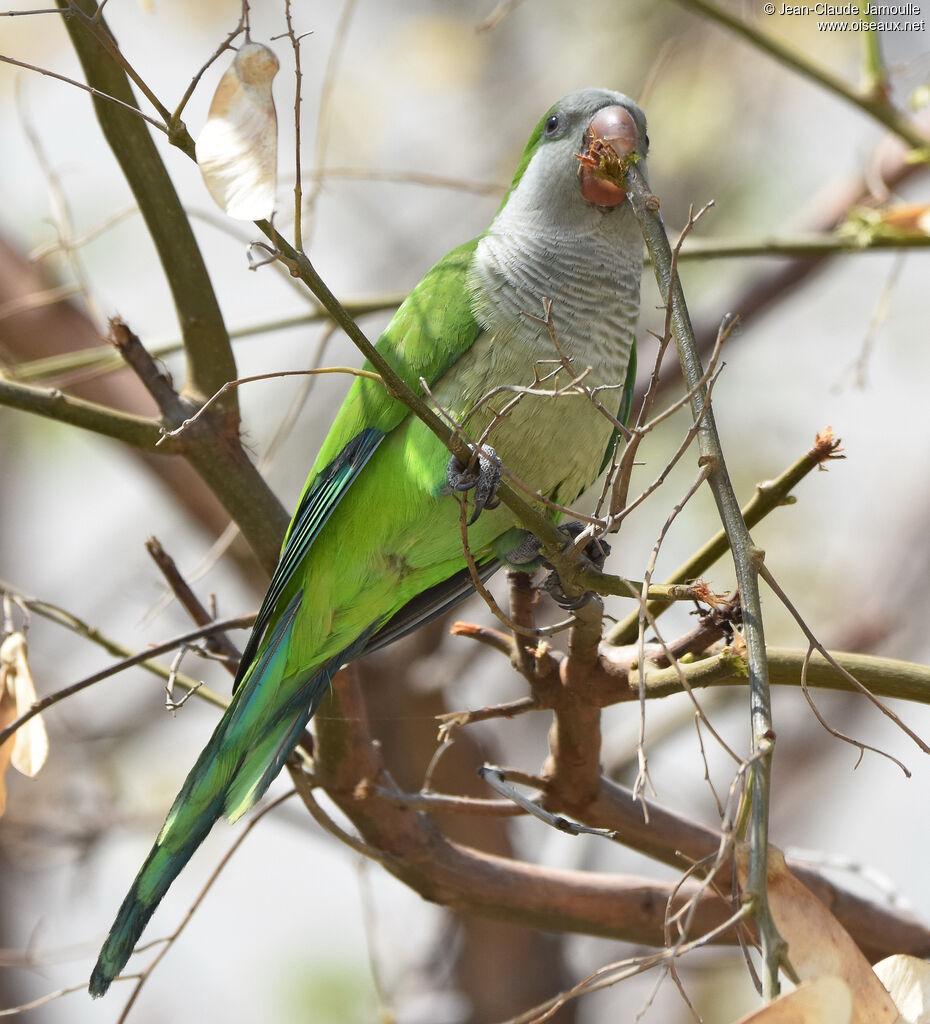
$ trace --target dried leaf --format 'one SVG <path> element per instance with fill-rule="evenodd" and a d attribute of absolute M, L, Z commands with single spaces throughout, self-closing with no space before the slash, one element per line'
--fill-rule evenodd
<path fill-rule="evenodd" d="M 852 1019 L 852 997 L 848 985 L 840 978 L 826 976 L 818 979 L 805 982 L 796 989 L 780 997 L 761 1009 L 741 1019 L 737 1024 L 849 1024 Z"/>
<path fill-rule="evenodd" d="M 892 997 L 900 1015 L 902 1024 L 930 1024 L 930 964 L 910 955 L 898 954 L 889 957 L 873 966 L 874 971 Z"/>
<path fill-rule="evenodd" d="M 777 929 L 788 944 L 788 957 L 803 982 L 827 976 L 840 978 L 848 985 L 853 1001 L 852 1024 L 895 1024 L 899 1015 L 890 997 L 878 980 L 865 956 L 829 909 L 791 874 L 780 850 L 769 846 L 768 900 Z M 743 845 L 736 851 L 741 880 L 744 886 L 748 861 L 748 848 Z"/>
<path fill-rule="evenodd" d="M 0 645 L 0 728 L 5 728 L 31 708 L 37 698 L 34 683 L 28 661 L 28 651 L 25 636 L 20 632 L 13 632 Z M 30 777 L 35 776 L 45 763 L 49 747 L 47 733 L 41 717 L 37 715 L 18 730 L 0 749 L 0 816 L 6 808 L 6 793 L 5 775 L 10 763 L 19 772 Z"/>
<path fill-rule="evenodd" d="M 277 122 L 272 92 L 272 81 L 279 68 L 277 57 L 268 47 L 257 43 L 246 43 L 240 48 L 231 66 L 222 77 L 212 100 L 207 121 L 196 143 L 196 159 L 213 200 L 232 217 L 245 220 L 270 219 L 274 209 L 277 165 Z"/>

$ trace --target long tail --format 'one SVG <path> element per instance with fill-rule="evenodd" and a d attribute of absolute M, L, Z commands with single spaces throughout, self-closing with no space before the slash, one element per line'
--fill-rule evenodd
<path fill-rule="evenodd" d="M 125 965 L 145 927 L 165 893 L 222 814 L 234 822 L 258 800 L 279 772 L 326 692 L 335 671 L 354 654 L 350 648 L 301 679 L 284 679 L 288 643 L 302 594 L 297 594 L 276 626 L 263 651 L 237 691 L 234 698 L 182 787 L 150 852 L 120 908 L 91 977 L 88 991 L 95 998 L 102 996 Z M 283 688 L 288 696 L 282 704 L 273 703 Z"/>

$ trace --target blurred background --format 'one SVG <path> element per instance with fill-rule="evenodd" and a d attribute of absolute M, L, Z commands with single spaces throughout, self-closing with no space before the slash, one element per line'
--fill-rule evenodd
<path fill-rule="evenodd" d="M 672 235 L 687 221 L 689 207 L 715 201 L 695 236 L 756 242 L 829 226 L 861 190 L 883 201 L 882 169 L 895 168 L 894 196 L 928 203 L 928 177 L 864 114 L 670 0 L 532 0 L 495 7 L 494 0 L 353 0 L 295 6 L 295 27 L 303 34 L 304 248 L 338 297 L 384 303 L 360 323 L 375 338 L 401 297 L 443 253 L 487 226 L 537 118 L 561 95 L 591 85 L 626 91 L 646 108 L 651 142 L 649 177 Z M 772 571 L 826 645 L 927 661 L 930 362 L 927 305 L 930 253 L 905 250 L 836 256 L 785 286 L 786 260 L 760 256 L 683 263 L 682 276 L 699 334 L 712 334 L 724 313 L 744 312 L 713 397 L 729 467 L 741 500 L 800 456 L 828 424 L 842 437 L 847 459 L 802 482 L 795 505 L 779 510 L 753 531 Z M 506 925 L 452 917 L 323 834 L 293 800 L 264 819 L 234 856 L 191 924 L 146 985 L 130 1019 L 432 1024 L 504 1020 L 635 949 L 603 940 L 534 935 Z M 113 914 L 183 778 L 213 727 L 216 711 L 197 699 L 168 715 L 160 681 L 133 669 L 55 707 L 46 715 L 52 753 L 36 780 L 11 778 L 9 806 L 0 826 L 0 1004 L 12 1006 L 85 980 Z M 221 617 L 256 609 L 267 581 L 240 542 L 211 557 L 227 520 L 191 474 L 65 426 L 0 408 L 0 576 L 22 592 L 62 607 L 131 649 L 140 649 L 191 628 L 142 546 L 155 534 L 205 601 L 213 593 Z M 150 348 L 179 338 L 170 295 L 133 199 L 101 135 L 85 91 L 0 63 L 0 357 L 7 366 L 98 345 L 108 316 L 120 314 Z M 906 761 L 914 776 L 830 738 L 795 690 L 775 693 L 776 756 L 771 838 L 781 846 L 870 867 L 926 920 L 930 915 L 930 882 L 922 865 L 930 768 L 913 745 L 871 706 L 835 693 L 816 696 L 831 724 Z M 226 219 L 211 203 L 195 165 L 153 133 L 190 215 L 235 344 L 239 375 L 360 361 L 352 345 L 319 323 L 280 326 L 312 311 L 311 297 L 271 265 L 250 271 L 246 252 L 257 231 Z M 362 668 L 373 721 L 401 785 L 418 789 L 435 746 L 435 713 L 520 697 L 523 683 L 500 656 L 448 636 L 442 623 Z M 105 13 L 124 54 L 169 109 L 240 16 L 236 2 L 110 0 Z M 262 381 L 239 389 L 245 440 L 282 502 L 290 509 L 347 384 L 338 376 Z M 647 707 L 647 749 L 658 802 L 695 819 L 716 821 L 688 703 L 674 698 Z M 549 864 L 672 878 L 673 873 L 611 843 L 559 835 L 535 820 L 508 826 L 469 819 L 449 830 L 467 842 Z M 482 758 L 536 772 L 544 757 L 547 714 L 471 728 L 444 763 L 436 787 L 467 785 Z M 288 234 L 294 175 L 293 60 L 280 2 L 252 9 L 252 38 L 274 47 L 283 67 L 274 85 L 280 128 L 278 227 Z M 635 1019 L 672 1022 L 692 1019 L 672 984 L 648 975 L 582 1000 L 556 1019 L 584 1023 Z M 757 1001 L 738 953 L 714 949 L 691 957 L 682 970 L 688 993 L 708 1022 L 733 1020 Z M 815 18 L 766 17 L 748 1 L 727 8 L 858 86 L 863 68 L 862 35 L 818 32 Z M 47 694 L 110 663 L 102 649 L 34 615 L 28 637 L 39 694 Z M 694 458 L 687 458 L 615 538 L 608 569 L 639 578 L 665 517 L 694 479 Z M 80 80 L 81 72 L 56 14 L 0 19 L 0 53 Z M 240 832 L 218 826 L 160 908 L 146 936 L 168 935 Z M 930 38 L 925 31 L 882 36 L 895 101 L 904 106 L 930 80 Z M 148 413 L 128 372 L 97 376 L 57 364 L 38 381 Z M 658 561 L 659 580 L 719 527 L 709 494 L 699 494 L 674 524 Z M 30 1012 L 36 1022 L 116 1021 L 130 988 L 117 986 L 101 1004 L 77 993 Z M 636 708 L 605 712 L 605 764 L 624 783 L 635 773 Z M 676 415 L 643 446 L 633 494 L 664 468 L 688 424 Z M 745 693 L 708 698 L 711 721 L 738 751 L 749 748 Z M 767 639 L 780 646 L 803 646 L 802 636 L 773 596 L 764 593 Z M 640 333 L 645 371 L 664 318 L 647 270 Z M 196 137 L 228 55 L 206 72 L 183 117 Z M 193 657 L 183 667 L 225 694 L 229 676 Z M 897 709 L 917 732 L 930 735 L 930 713 L 909 705 Z M 662 618 L 666 638 L 692 627 L 686 608 Z M 732 768 L 709 748 L 714 783 L 725 792 Z M 881 899 L 860 871 L 838 872 L 843 884 Z M 706 577 L 716 592 L 733 586 L 723 562 Z M 491 621 L 477 599 L 454 617 Z M 184 378 L 180 356 L 164 356 L 177 382 Z M 607 611 L 621 618 L 631 607 L 618 599 Z"/>

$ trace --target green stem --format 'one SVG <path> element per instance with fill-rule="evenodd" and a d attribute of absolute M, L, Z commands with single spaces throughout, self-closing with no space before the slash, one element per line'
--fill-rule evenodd
<path fill-rule="evenodd" d="M 763 986 L 767 1000 L 775 997 L 779 992 L 778 971 L 785 958 L 786 945 L 776 929 L 767 898 L 768 817 L 772 753 L 774 745 L 757 565 L 763 554 L 756 548 L 746 526 L 727 471 L 712 409 L 708 404 L 706 384 L 685 299 L 678 276 L 672 274 L 672 254 L 656 201 L 636 163 L 630 163 L 625 172 L 624 186 L 641 227 L 653 263 L 660 294 L 671 312 L 670 320 L 691 405 L 693 421 L 698 424 L 697 437 L 701 463 L 708 467 L 708 480 L 732 553 L 742 605 L 742 633 L 746 646 L 750 688 L 751 756 L 755 762 L 750 775 L 752 810 L 750 825 L 750 862 L 746 893 L 759 933 L 765 968 Z"/>
<path fill-rule="evenodd" d="M 57 377 L 78 371 L 93 370 L 100 375 L 125 368 L 125 362 L 112 348 L 98 345 L 16 364 L 10 372 L 20 381 L 40 380 Z M 230 340 L 238 340 L 329 320 L 331 315 L 326 310 L 316 309 L 308 312 L 248 325 L 228 331 Z M 404 300 L 406 294 L 391 293 L 381 296 L 343 302 L 344 307 L 353 317 L 394 309 Z M 147 351 L 155 358 L 162 358 L 184 349 L 184 342 L 180 338 L 146 345 Z M 82 381 L 87 380 L 91 374 L 81 374 Z"/>
<path fill-rule="evenodd" d="M 56 389 L 40 388 L 0 378 L 0 405 L 33 413 L 113 438 L 136 448 L 152 451 L 160 436 L 160 424 L 152 419 L 118 411 L 96 403 L 68 395 Z M 177 449 L 177 445 L 170 445 L 165 454 L 173 454 Z"/>
<path fill-rule="evenodd" d="M 862 32 L 864 52 L 863 68 L 864 74 L 863 91 L 865 95 L 877 99 L 887 101 L 889 93 L 889 83 L 887 71 L 881 51 L 881 34 L 877 31 Z"/>
<path fill-rule="evenodd" d="M 767 239 L 739 241 L 724 238 L 686 241 L 679 254 L 678 261 L 701 261 L 715 259 L 776 256 L 794 258 L 816 258 L 843 253 L 856 253 L 930 247 L 930 236 L 916 231 L 912 234 L 870 232 L 866 226 L 861 237 L 856 234 L 836 233 L 791 237 L 774 237 Z"/>
<path fill-rule="evenodd" d="M 896 659 L 844 652 L 830 652 L 839 665 L 853 676 L 875 696 L 930 705 L 930 667 Z M 747 681 L 745 661 L 739 656 L 726 651 L 700 660 L 679 662 L 680 674 L 674 666 L 658 669 L 647 669 L 645 687 L 647 699 L 656 699 L 682 692 L 681 674 L 692 689 L 720 686 L 745 685 Z M 775 685 L 800 687 L 801 673 L 807 652 L 803 650 L 768 647 L 767 652 L 770 684 Z M 810 660 L 806 681 L 810 687 L 850 693 L 859 693 L 852 683 L 819 655 L 815 654 Z"/>

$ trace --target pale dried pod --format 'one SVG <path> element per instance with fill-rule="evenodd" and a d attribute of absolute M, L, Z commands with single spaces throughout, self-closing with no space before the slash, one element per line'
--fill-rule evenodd
<path fill-rule="evenodd" d="M 900 1014 L 899 1024 L 930 1024 L 930 964 L 913 956 L 902 954 L 895 954 L 874 965 L 873 970 L 891 996 Z"/>
<path fill-rule="evenodd" d="M 231 217 L 244 220 L 270 219 L 274 208 L 277 179 L 277 121 L 272 92 L 272 82 L 280 64 L 272 50 L 262 44 L 249 42 L 240 48 L 231 66 L 222 77 L 212 100 L 207 121 L 196 143 L 196 158 L 209 192 L 218 205 Z"/>
<path fill-rule="evenodd" d="M 5 728 L 30 709 L 37 699 L 35 687 L 29 664 L 26 639 L 22 632 L 12 632 L 0 643 L 0 728 Z M 0 747 L 0 816 L 4 812 L 6 804 L 5 773 L 10 764 L 23 775 L 34 777 L 46 762 L 49 749 L 48 735 L 41 717 L 37 714 Z"/>

